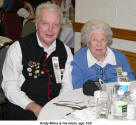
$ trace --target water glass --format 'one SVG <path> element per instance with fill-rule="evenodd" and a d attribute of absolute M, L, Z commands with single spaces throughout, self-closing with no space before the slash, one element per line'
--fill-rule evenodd
<path fill-rule="evenodd" d="M 96 115 L 97 119 L 108 119 L 109 111 L 109 99 L 108 95 L 106 91 L 98 90 L 94 92 L 94 96 L 96 105 Z"/>
<path fill-rule="evenodd" d="M 105 103 L 101 104 L 100 104 L 96 106 L 96 118 L 99 119 L 108 119 L 109 112 L 108 109 L 107 104 L 103 104 Z"/>

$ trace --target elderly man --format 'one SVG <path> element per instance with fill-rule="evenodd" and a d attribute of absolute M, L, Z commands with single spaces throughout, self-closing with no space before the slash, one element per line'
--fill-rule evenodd
<path fill-rule="evenodd" d="M 35 23 L 37 31 L 23 38 L 11 45 L 7 53 L 3 69 L 3 78 L 2 87 L 8 100 L 8 102 L 5 107 L 4 114 L 4 119 L 13 120 L 32 120 L 36 119 L 39 114 L 42 107 L 44 105 L 52 99 L 59 95 L 61 89 L 63 91 L 72 88 L 71 83 L 67 83 L 68 79 L 67 75 L 69 74 L 71 69 L 70 64 L 73 57 L 70 49 L 59 40 L 55 38 L 57 38 L 60 30 L 61 24 L 61 10 L 57 5 L 49 3 L 43 3 L 37 7 L 36 12 L 36 18 Z M 62 76 L 64 78 L 61 80 Z M 63 70 L 64 74 L 62 75 Z"/>
<path fill-rule="evenodd" d="M 127 72 L 130 80 L 134 80 L 135 79 L 135 75 L 131 68 L 125 55 L 122 53 L 112 48 L 108 47 L 109 44 L 112 40 L 112 31 L 109 25 L 106 23 L 102 21 L 98 20 L 90 20 L 84 25 L 81 31 L 81 36 L 82 42 L 83 42 L 88 45 L 82 48 L 77 52 L 75 53 L 73 62 L 72 63 L 73 68 L 72 73 L 72 81 L 74 89 L 78 88 L 82 88 L 84 83 L 85 83 L 89 80 L 95 81 L 99 79 L 99 78 L 103 80 L 106 83 L 112 82 L 116 82 L 117 80 L 117 73 L 116 68 L 122 68 L 123 72 Z"/>

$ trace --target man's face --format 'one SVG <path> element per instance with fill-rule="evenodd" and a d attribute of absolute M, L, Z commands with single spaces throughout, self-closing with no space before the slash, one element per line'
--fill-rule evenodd
<path fill-rule="evenodd" d="M 36 23 L 36 27 L 38 34 L 38 38 L 39 36 L 40 41 L 44 47 L 48 48 L 58 36 L 60 29 L 61 24 L 60 23 L 60 16 L 59 14 L 55 12 L 51 12 L 45 9 L 42 9 L 40 15 L 40 19 L 36 20 L 35 25 Z"/>

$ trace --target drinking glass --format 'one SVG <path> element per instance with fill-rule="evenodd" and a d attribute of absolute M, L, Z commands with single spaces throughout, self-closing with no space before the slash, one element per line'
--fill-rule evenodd
<path fill-rule="evenodd" d="M 96 115 L 97 119 L 108 119 L 109 111 L 109 97 L 106 91 L 101 90 L 97 90 L 99 91 L 94 92 L 94 96 L 96 105 Z"/>

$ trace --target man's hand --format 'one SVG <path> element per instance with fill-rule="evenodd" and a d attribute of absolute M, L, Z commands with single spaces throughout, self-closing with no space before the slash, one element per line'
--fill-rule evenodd
<path fill-rule="evenodd" d="M 42 107 L 34 102 L 29 103 L 26 107 L 26 110 L 32 111 L 35 115 L 37 118 L 39 114 L 42 108 Z"/>

